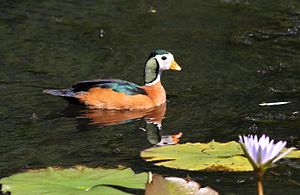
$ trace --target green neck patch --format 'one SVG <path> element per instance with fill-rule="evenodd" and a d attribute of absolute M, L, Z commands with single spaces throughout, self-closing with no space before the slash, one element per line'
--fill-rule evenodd
<path fill-rule="evenodd" d="M 158 63 L 154 57 L 150 58 L 147 62 L 145 66 L 144 79 L 145 84 L 148 84 L 154 81 L 155 81 L 158 76 L 159 72 L 159 67 Z"/>

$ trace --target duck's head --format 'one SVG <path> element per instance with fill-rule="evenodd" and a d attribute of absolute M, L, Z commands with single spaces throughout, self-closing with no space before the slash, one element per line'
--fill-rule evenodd
<path fill-rule="evenodd" d="M 180 72 L 181 68 L 175 61 L 173 55 L 169 52 L 165 50 L 161 49 L 156 49 L 151 52 L 145 66 L 144 79 L 146 85 L 151 85 L 156 83 L 160 81 L 160 77 L 163 70 L 176 70 Z"/>

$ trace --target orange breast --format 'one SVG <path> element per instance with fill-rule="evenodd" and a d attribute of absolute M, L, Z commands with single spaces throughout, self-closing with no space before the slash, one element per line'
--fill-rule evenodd
<path fill-rule="evenodd" d="M 153 85 L 148 86 L 144 86 L 142 87 L 146 92 L 148 95 L 148 96 L 152 101 L 154 105 L 154 106 L 158 106 L 164 104 L 166 101 L 166 95 L 165 90 L 161 84 L 161 82 L 159 82 Z"/>
<path fill-rule="evenodd" d="M 166 99 L 165 91 L 164 90 L 160 83 L 158 83 L 152 86 L 147 86 L 143 87 L 147 94 L 148 95 L 140 95 L 142 94 L 134 95 L 129 95 L 122 93 L 113 91 L 112 89 L 104 88 L 97 88 L 99 87 L 92 88 L 88 91 L 79 93 L 77 96 L 80 102 L 93 108 L 105 109 L 124 110 L 144 109 L 148 109 L 165 103 Z"/>

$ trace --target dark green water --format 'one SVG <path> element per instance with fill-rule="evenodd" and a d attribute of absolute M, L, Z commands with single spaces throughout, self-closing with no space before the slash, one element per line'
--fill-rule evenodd
<path fill-rule="evenodd" d="M 183 72 L 165 72 L 162 79 L 168 95 L 167 111 L 163 123 L 163 135 L 184 132 L 180 143 L 191 142 L 206 142 L 214 139 L 220 141 L 237 140 L 239 134 L 254 132 L 267 134 L 276 140 L 281 139 L 287 140 L 289 146 L 299 147 L 300 113 L 300 35 L 300 2 L 295 0 L 247 0 L 184 0 L 146 1 L 104 0 L 72 1 L 68 0 L 38 1 L 14 1 L 0 0 L 0 125 L 0 177 L 7 176 L 27 167 L 32 168 L 54 165 L 80 165 L 114 167 L 120 164 L 131 167 L 137 171 L 150 171 L 168 175 L 185 177 L 187 174 L 204 185 L 212 186 L 223 194 L 256 194 L 256 189 L 252 173 L 214 173 L 177 171 L 145 163 L 139 156 L 139 151 L 151 146 L 145 133 L 139 129 L 146 126 L 143 119 L 124 124 L 109 126 L 90 124 L 91 120 L 80 117 L 81 113 L 85 112 L 81 107 L 68 105 L 64 100 L 41 94 L 44 88 L 68 87 L 78 81 L 99 78 L 119 78 L 143 84 L 143 66 L 152 48 L 163 48 L 171 51 L 182 68 Z M 266 194 L 300 194 L 300 160 L 282 160 L 271 170 L 277 174 L 268 172 L 265 177 Z M 291 101 L 287 105 L 267 107 L 258 106 L 263 102 L 275 102 L 278 101 Z M 148 12 L 151 6 L 157 13 Z"/>

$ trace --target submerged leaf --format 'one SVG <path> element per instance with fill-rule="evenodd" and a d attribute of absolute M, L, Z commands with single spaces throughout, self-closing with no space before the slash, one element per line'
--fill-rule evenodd
<path fill-rule="evenodd" d="M 147 183 L 145 195 L 218 195 L 218 193 L 212 189 L 208 187 L 202 188 L 200 188 L 200 185 L 196 182 L 190 180 L 186 180 L 181 178 L 175 177 L 168 177 L 164 178 L 161 176 L 156 174 L 151 178 L 151 182 Z"/>
<path fill-rule="evenodd" d="M 146 186 L 145 195 L 170 195 L 170 194 L 166 180 L 161 176 L 159 175 L 153 175 L 151 179 L 151 182 L 147 183 Z"/>
<path fill-rule="evenodd" d="M 155 165 L 158 165 L 172 168 L 188 170 L 196 171 L 200 170 L 215 171 L 249 171 L 253 170 L 253 169 L 247 158 L 244 155 L 244 153 L 239 143 L 233 141 L 225 143 L 221 143 L 213 141 L 207 143 L 190 143 L 174 145 L 152 148 L 147 149 L 141 152 L 141 156 L 148 162 L 154 162 Z M 296 150 L 287 155 L 285 158 L 300 158 L 299 151 L 300 150 Z"/>
<path fill-rule="evenodd" d="M 17 195 L 32 194 L 30 195 L 41 194 L 57 195 L 74 194 L 78 195 L 83 194 L 118 194 L 129 194 L 127 192 L 134 190 L 143 190 L 147 179 L 147 174 L 145 173 L 136 174 L 130 169 L 114 169 L 90 168 L 78 166 L 79 167 L 63 169 L 50 167 L 46 169 L 34 170 L 16 174 L 9 177 L 3 178 L 0 181 L 2 185 L 2 192 L 10 191 L 12 194 Z M 125 190 L 118 190 L 123 189 Z"/>

